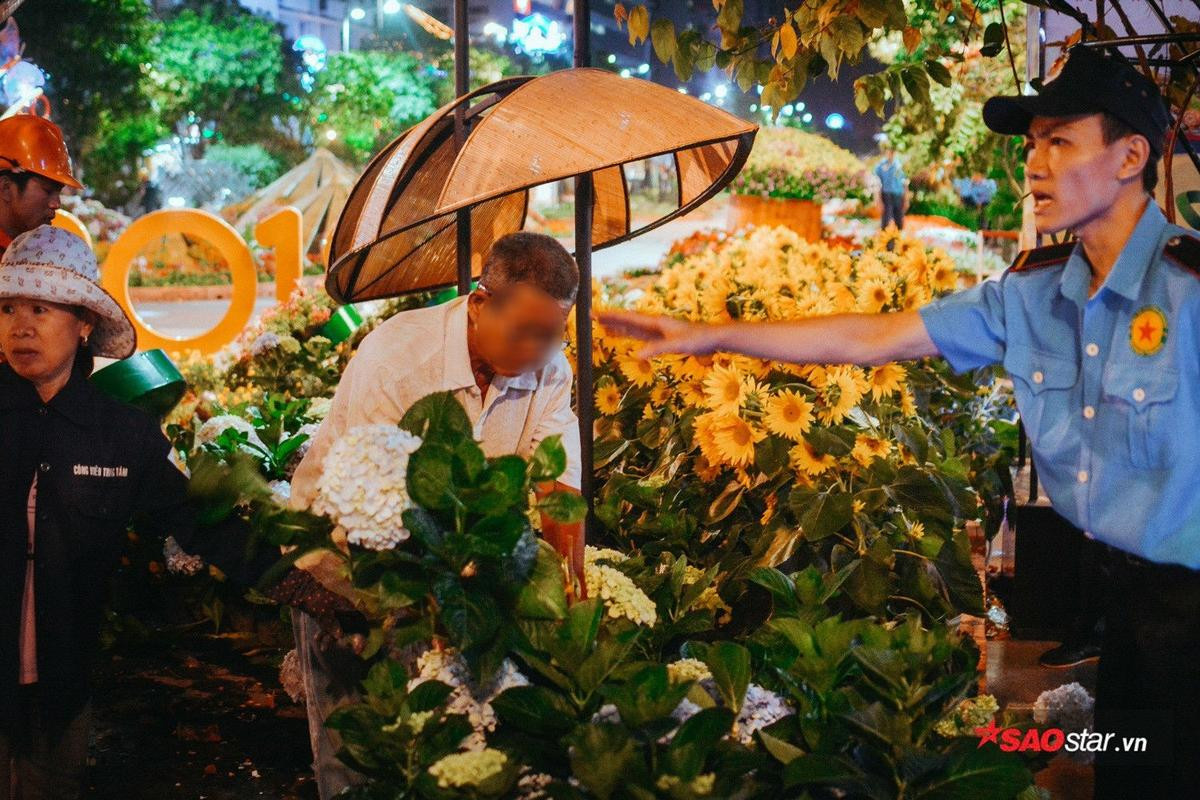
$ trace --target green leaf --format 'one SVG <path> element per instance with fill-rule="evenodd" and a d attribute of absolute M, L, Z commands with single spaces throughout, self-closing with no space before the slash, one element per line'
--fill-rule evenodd
<path fill-rule="evenodd" d="M 404 415 L 399 424 L 401 428 L 420 437 L 424 440 L 434 439 L 455 442 L 464 438 L 473 440 L 473 427 L 464 409 L 451 392 L 440 392 L 425 397 L 413 404 Z"/>
<path fill-rule="evenodd" d="M 454 688 L 437 680 L 426 680 L 414 687 L 408 697 L 408 706 L 413 713 L 421 713 L 435 709 L 442 705 L 452 692 Z"/>
<path fill-rule="evenodd" d="M 503 723 L 538 736 L 558 738 L 570 733 L 575 725 L 575 711 L 567 701 L 558 693 L 541 686 L 521 686 L 508 689 L 490 701 L 497 715 Z"/>
<path fill-rule="evenodd" d="M 713 500 L 708 509 L 704 520 L 706 524 L 713 524 L 719 522 L 727 517 L 737 508 L 745 489 L 741 484 L 731 481 L 717 498 Z"/>
<path fill-rule="evenodd" d="M 654 20 L 651 26 L 650 36 L 655 53 L 661 62 L 666 63 L 674 57 L 677 46 L 674 24 L 671 20 L 660 17 Z"/>
<path fill-rule="evenodd" d="M 985 29 L 983 39 L 983 45 L 980 52 L 984 57 L 993 57 L 999 54 L 1002 50 L 1004 46 L 1004 26 L 999 22 L 992 22 Z"/>
<path fill-rule="evenodd" d="M 947 67 L 939 61 L 935 59 L 928 59 L 924 62 L 928 74 L 930 78 L 942 86 L 949 87 L 952 81 L 951 75 Z"/>
<path fill-rule="evenodd" d="M 452 493 L 452 476 L 451 457 L 446 448 L 431 444 L 425 444 L 410 456 L 407 475 L 408 489 L 412 500 L 419 505 L 434 511 L 445 511 L 456 505 Z"/>
<path fill-rule="evenodd" d="M 713 644 L 705 655 L 704 660 L 711 672 L 718 691 L 728 707 L 736 712 L 740 712 L 742 703 L 749 683 L 751 674 L 750 653 L 746 648 L 733 642 L 724 641 Z"/>
<path fill-rule="evenodd" d="M 804 755 L 804 750 L 782 739 L 776 737 L 760 729 L 757 734 L 764 747 L 776 760 L 785 765 Z"/>
<path fill-rule="evenodd" d="M 888 12 L 884 0 L 859 0 L 854 13 L 863 24 L 872 29 L 881 27 L 887 22 Z"/>
<path fill-rule="evenodd" d="M 850 56 L 855 56 L 862 50 L 866 42 L 866 36 L 861 23 L 854 16 L 840 15 L 833 18 L 829 27 L 830 33 L 840 50 Z"/>
<path fill-rule="evenodd" d="M 828 785 L 848 790 L 861 788 L 866 777 L 859 767 L 847 758 L 835 755 L 814 753 L 802 756 L 791 761 L 784 767 L 783 774 L 784 785 L 788 788 L 809 785 Z"/>
<path fill-rule="evenodd" d="M 552 481 L 558 478 L 567 470 L 567 458 L 561 435 L 555 434 L 541 441 L 535 451 L 529 463 L 529 470 L 530 480 L 537 483 Z"/>
<path fill-rule="evenodd" d="M 980 747 L 973 739 L 954 743 L 945 770 L 923 785 L 910 788 L 910 796 L 919 800 L 1006 800 L 1015 796 L 1031 784 L 1033 778 L 1017 753 L 1003 753 L 996 747 Z"/>
<path fill-rule="evenodd" d="M 800 524 L 805 540 L 818 541 L 836 533 L 851 522 L 853 515 L 853 495 L 831 486 L 828 490 L 817 495 L 803 512 Z"/>
<path fill-rule="evenodd" d="M 587 515 L 587 502 L 580 494 L 570 491 L 556 491 L 543 498 L 537 505 L 537 509 L 559 523 L 569 524 L 582 521 Z"/>
<path fill-rule="evenodd" d="M 768 436 L 755 445 L 755 467 L 769 478 L 773 478 L 781 472 L 789 467 L 791 444 L 780 437 L 776 436 Z"/>
<path fill-rule="evenodd" d="M 723 31 L 731 33 L 736 33 L 740 28 L 743 15 L 743 0 L 725 0 L 718 15 L 717 22 L 717 26 Z"/>
<path fill-rule="evenodd" d="M 735 718 L 734 712 L 724 708 L 710 708 L 698 712 L 681 725 L 673 737 L 667 752 L 667 768 L 670 773 L 688 781 L 697 776 L 703 767 L 707 757 L 729 731 Z"/>
<path fill-rule="evenodd" d="M 546 542 L 540 542 L 533 570 L 527 581 L 521 588 L 516 601 L 516 612 L 523 618 L 550 620 L 561 619 L 567 614 L 567 604 L 561 560 L 555 551 Z"/>
<path fill-rule="evenodd" d="M 601 800 L 610 800 L 618 786 L 627 783 L 635 767 L 635 743 L 623 728 L 613 725 L 588 725 L 579 727 L 569 740 L 571 744 L 570 755 L 572 773 L 584 787 Z"/>
<path fill-rule="evenodd" d="M 786 613 L 792 613 L 799 608 L 796 600 L 795 585 L 789 577 L 779 570 L 772 568 L 756 568 L 747 575 L 747 580 L 766 589 L 771 595 L 777 612 Z"/>

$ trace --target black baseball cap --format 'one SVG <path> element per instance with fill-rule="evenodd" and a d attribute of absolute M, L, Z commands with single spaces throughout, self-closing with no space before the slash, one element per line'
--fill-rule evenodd
<path fill-rule="evenodd" d="M 983 117 L 986 125 L 998 134 L 1025 135 L 1034 116 L 1060 117 L 1107 112 L 1147 138 L 1154 153 L 1161 155 L 1167 130 L 1170 126 L 1170 117 L 1157 85 L 1134 67 L 1121 55 L 1105 49 L 1076 45 L 1070 49 L 1067 59 L 1057 77 L 1045 83 L 1037 95 L 1001 96 L 990 98 L 983 106 Z"/>

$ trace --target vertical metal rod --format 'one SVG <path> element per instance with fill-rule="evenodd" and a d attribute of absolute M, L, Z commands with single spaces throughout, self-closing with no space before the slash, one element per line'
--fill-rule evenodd
<path fill-rule="evenodd" d="M 469 25 L 467 0 L 454 0 L 454 46 L 455 90 L 458 97 L 466 95 L 469 90 Z M 472 256 L 471 214 L 468 207 L 457 212 L 456 221 L 457 291 L 460 296 L 470 292 L 472 275 L 471 261 Z M 460 105 L 455 111 L 455 134 L 456 146 L 461 150 L 466 138 L 464 119 L 465 108 Z"/>
<path fill-rule="evenodd" d="M 592 230 L 594 203 L 594 186 L 591 172 L 575 178 L 575 256 L 581 277 L 576 307 L 577 372 L 576 379 L 576 391 L 581 449 L 581 491 L 588 504 L 589 511 L 586 523 L 587 539 L 593 539 L 596 528 L 593 506 L 595 493 L 593 449 L 594 425 L 594 381 L 592 357 L 591 296 L 592 286 Z M 590 67 L 590 9 L 588 0 L 573 0 L 574 67 Z"/>

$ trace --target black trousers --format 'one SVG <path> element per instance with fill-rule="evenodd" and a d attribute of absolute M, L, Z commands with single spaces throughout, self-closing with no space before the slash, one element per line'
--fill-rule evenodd
<path fill-rule="evenodd" d="M 882 208 L 881 228 L 887 228 L 889 222 L 894 222 L 897 229 L 902 229 L 904 220 L 904 194 L 900 194 L 881 192 Z"/>
<path fill-rule="evenodd" d="M 91 703 L 65 725 L 49 725 L 35 693 L 31 690 L 23 693 L 21 719 L 16 722 L 18 731 L 11 739 L 0 732 L 0 800 L 74 800 L 81 797 L 85 778 L 91 720 Z"/>
<path fill-rule="evenodd" d="M 1096 754 L 1096 800 L 1166 800 L 1200 796 L 1200 733 L 1195 729 L 1200 716 L 1200 572 L 1173 565 L 1152 564 L 1111 549 L 1110 554 L 1111 580 L 1106 624 L 1098 672 L 1095 732 L 1116 734 L 1107 752 Z M 1145 736 L 1145 749 L 1132 739 Z"/>

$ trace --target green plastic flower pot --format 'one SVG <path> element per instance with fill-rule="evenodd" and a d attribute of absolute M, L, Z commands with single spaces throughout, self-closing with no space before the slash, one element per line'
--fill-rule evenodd
<path fill-rule="evenodd" d="M 138 353 L 128 358 L 109 365 L 93 373 L 91 379 L 98 388 L 119 401 L 132 405 L 160 418 L 172 410 L 186 391 L 186 382 L 175 365 L 163 350 L 156 349 Z"/>
<path fill-rule="evenodd" d="M 338 344 L 348 339 L 364 323 L 361 315 L 353 305 L 344 305 L 339 307 L 321 329 L 320 334 L 328 339 L 334 344 Z"/>

